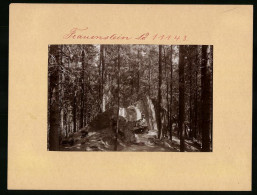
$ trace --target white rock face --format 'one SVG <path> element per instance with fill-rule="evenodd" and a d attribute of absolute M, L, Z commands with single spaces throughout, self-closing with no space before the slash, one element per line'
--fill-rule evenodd
<path fill-rule="evenodd" d="M 119 111 L 119 115 L 125 118 L 126 118 L 126 108 L 120 108 Z"/>
<path fill-rule="evenodd" d="M 123 117 L 128 121 L 137 121 L 141 119 L 142 119 L 142 114 L 144 114 L 147 122 L 148 124 L 149 130 L 156 131 L 157 131 L 157 125 L 155 109 L 152 100 L 147 96 L 145 96 L 145 97 L 126 108 L 120 108 L 119 111 L 119 115 Z M 154 133 L 156 133 L 155 131 Z"/>

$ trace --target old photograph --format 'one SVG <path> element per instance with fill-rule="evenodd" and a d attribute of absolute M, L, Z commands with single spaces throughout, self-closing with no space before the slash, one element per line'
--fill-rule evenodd
<path fill-rule="evenodd" d="M 75 44 L 71 45 L 48 45 L 48 101 L 47 150 L 52 151 L 94 151 L 145 152 L 212 152 L 213 148 L 213 51 L 213 45 L 92 45 Z"/>

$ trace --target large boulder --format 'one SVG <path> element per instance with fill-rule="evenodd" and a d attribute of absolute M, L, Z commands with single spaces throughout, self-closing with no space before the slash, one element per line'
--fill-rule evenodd
<path fill-rule="evenodd" d="M 89 128 L 95 130 L 95 131 L 100 130 L 107 128 L 111 126 L 112 119 L 115 118 L 115 110 L 118 110 L 114 108 L 113 108 L 111 109 L 110 109 L 102 113 L 99 113 L 89 124 Z M 117 114 L 117 111 L 116 112 Z"/>
<path fill-rule="evenodd" d="M 135 139 L 134 131 L 136 122 L 141 119 L 142 119 L 142 115 L 144 115 L 147 122 L 147 130 L 148 128 L 150 134 L 157 134 L 158 129 L 157 131 L 156 110 L 153 102 L 148 96 L 144 96 L 138 101 L 133 104 L 128 106 L 129 107 L 120 107 L 119 110 L 119 134 L 128 142 L 129 140 L 132 141 Z M 108 128 L 111 130 L 115 133 L 116 132 L 117 118 L 117 107 L 114 107 L 104 112 L 99 114 L 90 122 L 89 127 L 89 131 L 97 131 Z"/>

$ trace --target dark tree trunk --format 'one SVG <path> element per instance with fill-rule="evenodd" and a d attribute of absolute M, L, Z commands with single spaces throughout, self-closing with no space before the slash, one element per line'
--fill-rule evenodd
<path fill-rule="evenodd" d="M 210 84 L 210 72 L 208 66 L 207 68 L 208 60 L 208 53 L 207 51 L 208 47 L 207 45 L 203 45 L 202 48 L 202 61 L 201 65 L 202 87 L 202 151 L 206 152 L 210 151 L 210 137 L 209 139 L 210 131 L 210 126 L 211 120 L 210 122 L 211 114 L 211 109 L 210 107 L 211 103 Z"/>
<path fill-rule="evenodd" d="M 117 151 L 118 141 L 119 124 L 119 115 L 120 99 L 120 45 L 118 45 L 118 79 L 117 84 L 118 84 L 117 88 L 118 86 L 117 94 L 118 92 L 117 97 L 118 95 L 117 104 L 117 124 L 116 131 L 115 142 L 115 146 L 114 150 Z"/>
<path fill-rule="evenodd" d="M 49 134 L 49 150 L 52 151 L 58 151 L 59 149 L 59 141 L 60 123 L 60 119 L 59 90 L 59 71 L 61 64 L 61 46 L 59 45 L 52 45 L 51 44 L 49 53 L 50 53 L 56 58 L 57 64 L 52 68 L 51 69 L 52 72 L 50 76 L 50 89 L 51 93 L 50 106 L 49 121 L 50 125 Z"/>
<path fill-rule="evenodd" d="M 74 82 L 75 82 L 75 84 L 73 90 L 74 90 L 73 93 L 72 105 L 72 109 L 73 125 L 73 132 L 76 132 L 77 130 L 77 98 L 76 83 L 76 78 Z"/>
<path fill-rule="evenodd" d="M 184 54 L 185 52 L 185 46 L 179 46 L 179 123 L 180 139 L 180 151 L 183 152 L 185 151 L 184 134 L 185 134 L 184 119 L 185 108 L 184 95 L 185 88 L 184 77 L 185 56 Z"/>
<path fill-rule="evenodd" d="M 101 89 L 101 98 L 102 102 L 101 100 L 102 106 L 102 112 L 106 111 L 105 110 L 105 99 L 104 101 L 105 96 L 104 98 L 105 92 L 104 90 L 105 86 L 105 55 L 104 57 L 105 48 L 103 44 L 102 47 L 101 54 L 102 64 L 101 62 L 102 66 L 102 74 L 101 78 L 102 82 Z"/>
<path fill-rule="evenodd" d="M 76 93 L 74 90 L 73 101 L 73 132 L 76 132 L 77 130 L 76 126 L 77 118 L 76 116 L 77 112 L 77 108 L 76 97 Z"/>
<path fill-rule="evenodd" d="M 170 136 L 170 140 L 172 140 L 172 122 L 173 124 L 172 115 L 172 97 L 173 99 L 172 94 L 172 83 L 173 69 L 173 65 L 172 61 L 173 63 L 172 56 L 172 45 L 171 47 L 171 59 L 170 74 L 170 96 L 169 111 L 170 112 L 169 119 L 169 125 L 170 123 L 169 128 Z"/>
<path fill-rule="evenodd" d="M 211 143 L 210 148 L 211 146 L 210 151 L 212 151 L 213 145 L 212 146 L 213 142 L 213 47 L 211 44 L 210 49 L 210 71 L 211 69 L 210 78 L 210 84 L 211 82 L 210 89 L 211 89 L 210 94 L 210 113 L 211 111 L 210 120 L 210 130 L 211 128 L 210 135 L 210 141 Z"/>
<path fill-rule="evenodd" d="M 80 128 L 83 128 L 84 124 L 84 95 L 85 97 L 84 88 L 85 88 L 84 85 L 85 79 L 84 81 L 85 67 L 85 53 L 83 49 L 82 54 L 82 64 L 81 79 L 81 103 L 80 118 Z"/>
<path fill-rule="evenodd" d="M 86 73 L 86 70 L 84 74 L 85 75 L 84 80 L 85 80 L 84 83 L 85 83 L 84 86 L 85 84 L 84 89 L 84 117 L 83 122 L 84 122 L 83 126 L 87 125 L 88 123 L 88 92 L 89 88 L 88 86 L 89 84 L 87 72 Z M 87 69 L 87 65 L 85 62 L 85 71 L 86 69 Z"/>
<path fill-rule="evenodd" d="M 65 137 L 67 138 L 69 133 L 69 122 L 68 111 L 65 116 L 66 120 L 66 133 Z"/>
<path fill-rule="evenodd" d="M 135 86 L 134 82 L 135 72 L 135 68 L 132 67 L 132 71 L 131 69 L 131 65 L 130 64 L 133 62 L 130 62 L 129 67 L 130 68 L 131 80 L 131 88 L 130 93 L 133 94 L 134 92 L 134 84 Z"/>
<path fill-rule="evenodd" d="M 61 134 L 64 134 L 65 136 L 65 126 L 64 126 L 66 118 L 64 116 L 65 112 L 64 114 L 64 88 L 65 78 L 63 72 L 60 73 L 60 78 L 61 82 L 59 91 L 60 93 L 59 97 L 60 101 L 59 100 L 60 104 L 60 111 L 61 123 L 60 127 L 61 125 L 60 129 L 61 127 Z"/>
<path fill-rule="evenodd" d="M 151 61 L 149 58 L 149 61 L 148 70 L 149 68 L 148 73 L 149 73 L 148 78 L 149 76 L 148 81 L 148 96 L 151 97 Z"/>
<path fill-rule="evenodd" d="M 90 99 L 89 97 L 90 91 L 89 93 L 90 87 L 90 76 L 89 76 L 90 74 L 88 68 L 89 66 L 87 61 L 85 64 L 85 89 L 84 94 L 85 92 L 84 102 L 84 106 L 85 112 L 84 110 L 85 115 L 84 113 L 85 118 L 84 121 L 84 125 L 87 125 L 90 121 L 90 116 L 91 118 L 90 113 L 90 102 L 89 104 Z M 86 53 L 88 53 L 88 49 L 89 48 L 85 47 L 86 51 Z"/>
<path fill-rule="evenodd" d="M 192 126 L 192 134 L 193 138 L 195 138 L 197 137 L 196 132 L 197 134 L 198 122 L 198 76 L 199 60 L 200 56 L 199 51 L 199 46 L 195 46 L 194 51 L 195 54 L 194 59 L 194 68 L 192 74 L 195 76 L 193 76 L 194 94 L 194 98 L 193 102 L 194 106 L 193 115 L 194 115 L 192 121 L 193 121 Z"/>
<path fill-rule="evenodd" d="M 167 74 L 168 74 L 167 68 L 167 64 L 165 48 L 163 49 L 164 53 L 164 60 L 165 74 L 166 90 L 166 100 L 167 104 L 166 108 L 167 108 L 166 116 L 165 116 L 167 120 L 166 119 L 165 130 L 165 135 L 163 136 L 168 136 L 168 127 L 170 126 L 169 115 L 170 115 L 169 108 L 169 83 Z"/>
<path fill-rule="evenodd" d="M 97 74 L 99 74 L 98 83 L 98 94 L 99 110 L 100 114 L 102 111 L 102 57 L 103 49 L 103 45 L 100 45 L 100 49 L 99 62 L 99 68 L 98 66 L 99 70 L 98 68 L 99 73 Z"/>
<path fill-rule="evenodd" d="M 196 138 L 196 134 L 198 125 L 198 81 L 197 83 L 198 73 L 197 68 L 196 66 L 195 75 L 195 90 L 194 103 L 195 107 L 194 112 L 194 126 L 193 133 L 193 137 Z"/>
<path fill-rule="evenodd" d="M 140 85 L 140 63 L 139 54 L 139 50 L 137 50 L 137 93 L 139 93 Z"/>
<path fill-rule="evenodd" d="M 189 128 L 191 133 L 192 129 L 192 120 L 193 122 L 192 117 L 192 92 L 193 94 L 192 85 L 192 71 L 193 61 L 191 60 L 193 60 L 191 57 L 189 64 Z M 189 137 L 192 138 L 192 134 L 190 133 Z M 190 52 L 195 52 L 192 50 L 190 50 Z M 189 46 L 192 47 L 194 48 L 194 46 Z"/>
<path fill-rule="evenodd" d="M 202 57 L 201 51 L 201 47 L 199 46 L 197 46 L 196 49 L 197 54 L 196 59 L 195 76 L 195 130 L 193 134 L 195 138 L 198 138 L 200 135 L 199 130 L 200 132 L 201 126 L 201 95 L 200 90 L 201 92 L 201 87 L 202 86 L 198 85 L 199 81 L 201 78 L 201 55 Z"/>
<path fill-rule="evenodd" d="M 157 117 L 158 133 L 158 137 L 160 140 L 162 131 L 161 116 L 161 93 L 162 77 L 162 47 L 163 46 L 159 45 L 159 73 L 158 80 L 159 78 L 158 87 L 158 100 L 157 113 Z"/>
<path fill-rule="evenodd" d="M 63 45 L 59 45 L 60 50 L 59 51 L 59 55 L 58 63 L 60 67 L 59 68 L 59 86 L 58 84 L 59 90 L 58 89 L 59 97 L 59 101 L 60 117 L 60 127 L 59 136 L 65 134 L 64 127 L 64 100 L 63 102 L 64 96 L 64 76 L 63 72 L 65 71 L 60 71 L 64 69 L 64 67 L 62 63 L 62 55 Z"/>

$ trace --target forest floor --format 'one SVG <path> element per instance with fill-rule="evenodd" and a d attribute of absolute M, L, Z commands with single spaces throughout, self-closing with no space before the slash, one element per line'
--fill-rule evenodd
<path fill-rule="evenodd" d="M 98 131 L 91 131 L 85 136 L 82 131 L 77 132 L 69 136 L 70 138 L 63 140 L 61 145 L 60 150 L 65 151 L 114 151 L 115 141 L 114 137 L 114 133 L 108 128 Z M 174 134 L 171 142 L 168 138 L 158 139 L 156 137 L 156 133 L 151 131 L 140 134 L 134 134 L 135 138 L 133 142 L 126 142 L 119 136 L 118 141 L 117 151 L 138 152 L 136 151 L 147 152 L 179 152 L 180 144 L 180 140 Z M 185 139 L 185 152 L 196 152 L 201 150 L 193 141 Z"/>

